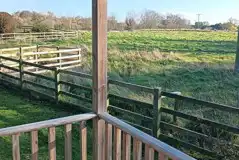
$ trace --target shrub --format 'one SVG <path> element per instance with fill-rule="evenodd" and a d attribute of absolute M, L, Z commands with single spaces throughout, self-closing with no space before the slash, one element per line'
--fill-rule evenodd
<path fill-rule="evenodd" d="M 50 29 L 47 25 L 43 24 L 39 24 L 41 23 L 33 25 L 32 32 L 49 32 L 50 30 Z"/>
<path fill-rule="evenodd" d="M 13 18 L 9 13 L 5 12 L 0 12 L 0 33 L 9 33 L 13 32 L 14 28 L 14 20 Z"/>

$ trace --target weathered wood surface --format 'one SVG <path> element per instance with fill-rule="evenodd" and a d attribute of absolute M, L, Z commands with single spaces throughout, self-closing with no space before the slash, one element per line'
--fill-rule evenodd
<path fill-rule="evenodd" d="M 4 128 L 0 129 L 0 136 L 6 136 L 15 134 L 23 132 L 29 132 L 34 130 L 38 130 L 43 128 L 47 128 L 56 126 L 63 125 L 76 122 L 84 121 L 92 119 L 96 117 L 97 116 L 93 113 L 86 113 L 88 114 L 84 114 L 72 116 L 61 118 L 44 121 L 33 123 L 22 125 L 17 126 L 13 127 Z"/>

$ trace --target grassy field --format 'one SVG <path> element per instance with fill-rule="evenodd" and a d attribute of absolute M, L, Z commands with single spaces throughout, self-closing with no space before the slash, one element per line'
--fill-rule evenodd
<path fill-rule="evenodd" d="M 34 122 L 56 118 L 60 117 L 69 116 L 76 113 L 71 112 L 67 112 L 62 109 L 57 109 L 57 106 L 44 102 L 37 101 L 33 101 L 25 98 L 19 94 L 12 92 L 8 91 L 4 88 L 0 88 L 0 95 L 1 99 L 0 104 L 0 128 L 8 127 L 18 125 Z M 39 131 L 39 160 L 44 160 L 48 159 L 48 133 L 47 129 L 43 129 Z M 0 160 L 6 160 L 11 159 L 12 152 L 11 151 L 11 137 L 0 137 Z M 21 159 L 27 160 L 31 159 L 30 155 L 31 151 L 30 138 L 30 133 L 21 134 L 20 140 L 21 150 Z M 57 140 L 56 139 L 57 148 L 57 159 L 64 160 L 64 127 L 57 127 L 56 131 L 57 135 L 56 134 Z M 77 125 L 73 125 L 73 159 L 79 159 L 79 137 Z M 91 149 L 91 129 L 92 128 L 88 127 L 89 149 Z M 89 160 L 91 157 L 90 153 Z"/>
<path fill-rule="evenodd" d="M 239 82 L 239 74 L 233 72 L 236 48 L 236 33 L 232 32 L 198 32 L 194 31 L 190 32 L 180 31 L 166 31 L 152 32 L 144 31 L 142 32 L 111 32 L 108 36 L 108 44 L 109 62 L 108 66 L 110 76 L 116 79 L 147 86 L 160 87 L 167 91 L 181 91 L 185 95 L 192 96 L 201 99 L 235 106 L 237 105 Z M 83 45 L 91 53 L 91 32 L 84 32 L 80 39 L 62 40 L 50 42 L 52 44 L 66 46 Z M 88 54 L 89 56 L 82 70 L 88 72 L 91 70 L 91 54 Z"/>

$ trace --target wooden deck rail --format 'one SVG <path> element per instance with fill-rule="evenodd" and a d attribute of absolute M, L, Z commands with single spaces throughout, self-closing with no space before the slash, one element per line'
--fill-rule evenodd
<path fill-rule="evenodd" d="M 38 143 L 38 130 L 42 129 L 43 128 L 48 128 L 48 144 L 49 150 L 48 148 L 49 158 L 51 160 L 56 160 L 57 155 L 56 154 L 56 131 L 55 127 L 63 125 L 65 126 L 65 159 L 68 160 L 72 160 L 72 124 L 80 122 L 79 127 L 81 140 L 80 142 L 81 154 L 81 158 L 82 160 L 86 160 L 87 158 L 87 129 L 85 125 L 85 121 L 92 119 L 96 117 L 96 115 L 92 113 L 87 113 L 89 114 L 84 114 L 55 119 L 39 122 L 12 127 L 0 129 L 0 136 L 12 136 L 12 156 L 13 160 L 20 160 L 20 144 L 19 140 L 21 133 L 26 132 L 30 132 L 31 134 L 31 159 L 34 160 L 38 160 L 38 154 L 39 150 Z"/>
<path fill-rule="evenodd" d="M 101 113 L 100 112 L 99 117 L 106 121 L 106 135 L 109 137 L 106 137 L 106 151 L 107 155 L 106 160 L 110 160 L 109 156 L 110 157 L 115 157 L 112 159 L 116 160 L 120 160 L 121 158 L 121 135 L 123 131 L 123 151 L 122 155 L 124 160 L 130 160 L 131 146 L 130 148 L 131 142 L 131 136 L 133 139 L 133 159 L 136 160 L 141 160 L 142 158 L 142 143 L 144 143 L 146 147 L 145 148 L 144 160 L 153 160 L 154 158 L 154 152 L 158 152 L 158 159 L 161 160 L 165 160 L 169 158 L 173 160 L 195 160 L 195 159 L 176 149 L 141 131 L 122 121 L 112 116 L 107 113 Z M 114 135 L 114 147 L 113 156 L 108 154 L 112 153 L 112 137 L 108 135 L 112 135 L 112 126 L 115 130 Z"/>

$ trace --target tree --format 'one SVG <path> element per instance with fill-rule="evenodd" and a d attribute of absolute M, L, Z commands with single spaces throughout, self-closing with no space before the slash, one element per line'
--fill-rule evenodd
<path fill-rule="evenodd" d="M 205 21 L 203 22 L 195 22 L 195 28 L 201 29 L 205 29 L 205 28 L 209 27 L 209 22 Z"/>
<path fill-rule="evenodd" d="M 117 30 L 117 23 L 118 23 L 115 16 L 113 15 L 109 17 L 108 18 L 108 30 Z"/>
<path fill-rule="evenodd" d="M 151 10 L 148 10 L 144 11 L 141 15 L 139 25 L 140 28 L 147 29 L 155 29 L 159 28 L 162 23 L 163 19 L 163 16 L 161 15 L 155 11 Z"/>
<path fill-rule="evenodd" d="M 186 28 L 190 27 L 190 21 L 186 19 L 179 15 L 175 14 L 168 14 L 163 22 L 163 24 L 165 28 L 174 29 L 182 28 Z"/>
<path fill-rule="evenodd" d="M 136 22 L 135 15 L 135 14 L 131 12 L 132 13 L 128 13 L 125 20 L 125 26 L 126 24 L 125 29 L 131 31 L 135 29 L 137 24 Z"/>
<path fill-rule="evenodd" d="M 0 33 L 8 33 L 13 32 L 14 28 L 15 28 L 14 21 L 13 17 L 8 13 L 6 12 L 0 12 Z"/>
<path fill-rule="evenodd" d="M 37 23 L 39 24 L 34 24 L 32 30 L 34 32 L 49 32 L 50 30 L 49 26 L 48 26 L 45 24 Z"/>

